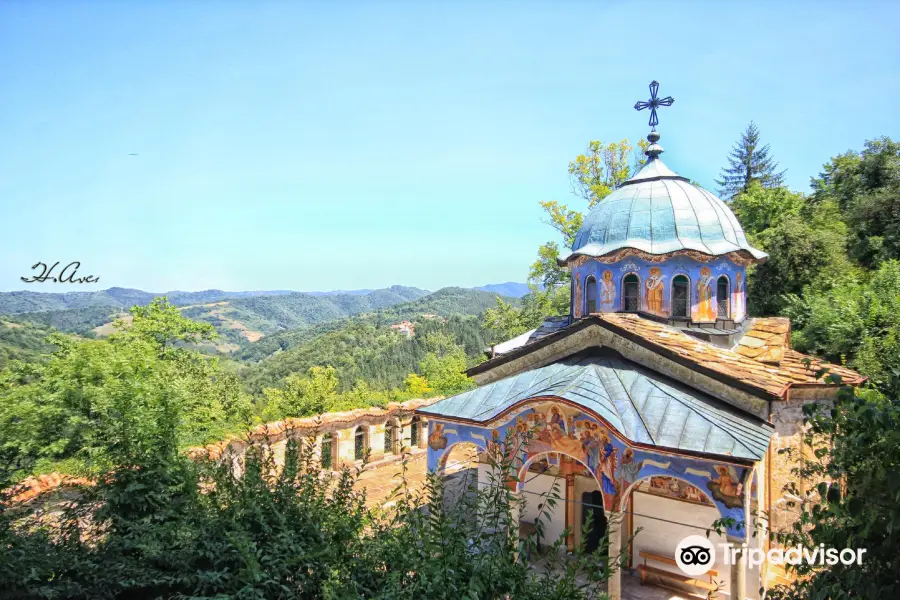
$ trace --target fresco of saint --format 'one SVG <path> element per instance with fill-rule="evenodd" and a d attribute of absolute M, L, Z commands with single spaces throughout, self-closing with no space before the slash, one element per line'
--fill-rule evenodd
<path fill-rule="evenodd" d="M 696 287 L 698 294 L 697 316 L 698 320 L 705 321 L 714 321 L 716 318 L 716 311 L 712 299 L 712 288 L 711 290 L 712 280 L 710 268 L 703 266 L 700 271 L 700 276 L 697 282 Z"/>
<path fill-rule="evenodd" d="M 599 429 L 600 437 L 600 467 L 598 470 L 598 478 L 600 479 L 601 489 L 604 494 L 608 494 L 615 495 L 617 491 L 615 476 L 617 457 L 617 450 L 612 444 L 610 439 L 605 429 Z"/>
<path fill-rule="evenodd" d="M 717 465 L 713 468 L 718 475 L 718 477 L 706 483 L 714 499 L 722 503 L 729 508 L 735 508 L 743 506 L 743 485 L 734 467 L 723 465 Z"/>
<path fill-rule="evenodd" d="M 650 276 L 646 282 L 647 295 L 646 293 L 647 308 L 650 312 L 656 314 L 663 314 L 663 302 L 664 288 L 662 272 L 659 267 L 651 267 L 650 271 Z"/>
<path fill-rule="evenodd" d="M 602 309 L 614 310 L 615 306 L 616 296 L 615 283 L 613 279 L 613 274 L 611 270 L 608 269 L 603 272 L 600 284 L 600 296 L 601 300 L 600 304 Z"/>
<path fill-rule="evenodd" d="M 734 287 L 733 318 L 738 319 L 742 318 L 744 314 L 744 293 L 743 276 L 740 270 L 736 275 L 736 282 Z"/>
<path fill-rule="evenodd" d="M 639 473 L 644 463 L 643 461 L 635 462 L 634 457 L 634 453 L 631 448 L 625 447 L 621 462 L 618 469 L 620 484 L 620 488 L 623 492 L 632 484 L 637 481 Z"/>
<path fill-rule="evenodd" d="M 441 422 L 436 422 L 433 427 L 433 430 L 429 436 L 428 441 L 428 446 L 434 450 L 444 449 L 447 447 L 448 439 L 443 431 L 444 426 Z"/>

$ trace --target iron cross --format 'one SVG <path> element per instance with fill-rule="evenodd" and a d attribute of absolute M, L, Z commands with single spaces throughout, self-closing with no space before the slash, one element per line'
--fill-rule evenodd
<path fill-rule="evenodd" d="M 657 108 L 661 106 L 671 106 L 674 100 L 671 96 L 661 99 L 657 98 L 657 93 L 659 85 L 657 81 L 653 80 L 649 87 L 651 93 L 651 97 L 649 101 L 640 101 L 635 104 L 634 108 L 639 111 L 650 107 L 650 119 L 649 124 L 653 129 L 658 123 Z"/>

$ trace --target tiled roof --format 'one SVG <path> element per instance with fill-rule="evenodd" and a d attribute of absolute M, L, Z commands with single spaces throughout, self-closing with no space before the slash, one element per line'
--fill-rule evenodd
<path fill-rule="evenodd" d="M 666 324 L 628 313 L 596 313 L 539 340 L 529 342 L 509 350 L 504 354 L 470 369 L 469 374 L 488 371 L 496 364 L 529 353 L 529 346 L 550 343 L 593 323 L 625 336 L 651 350 L 697 366 L 725 379 L 737 382 L 769 396 L 783 397 L 790 385 L 829 385 L 815 376 L 819 369 L 828 368 L 830 373 L 840 375 L 844 383 L 858 385 L 865 381 L 865 377 L 846 367 L 825 362 L 790 349 L 790 325 L 788 319 L 776 318 L 756 319 L 734 349 L 723 348 L 687 334 Z M 804 363 L 805 358 L 811 361 L 808 369 Z"/>
<path fill-rule="evenodd" d="M 655 345 L 675 353 L 683 359 L 712 370 L 732 379 L 737 379 L 751 386 L 776 396 L 782 396 L 790 384 L 826 384 L 815 376 L 818 369 L 827 368 L 833 373 L 840 375 L 845 383 L 858 384 L 866 380 L 860 374 L 845 367 L 828 363 L 789 349 L 786 338 L 779 350 L 777 343 L 773 340 L 769 349 L 762 355 L 770 360 L 778 353 L 783 354 L 779 364 L 772 364 L 748 357 L 741 352 L 718 347 L 683 333 L 663 324 L 631 314 L 594 314 L 599 319 L 608 322 L 638 336 L 651 345 Z M 770 329 L 777 340 L 777 330 L 783 329 L 782 319 L 759 319 L 762 328 L 756 330 L 758 336 L 764 333 L 762 327 Z M 808 358 L 811 362 L 809 369 L 804 366 L 803 360 Z"/>
<path fill-rule="evenodd" d="M 785 350 L 790 349 L 790 320 L 782 317 L 754 318 L 747 331 L 733 349 L 739 354 L 763 363 L 778 365 L 784 357 Z"/>
<path fill-rule="evenodd" d="M 611 349 L 586 351 L 540 368 L 524 372 L 441 401 L 418 411 L 423 414 L 462 419 L 483 423 L 494 419 L 521 401 L 536 397 L 551 396 L 570 401 L 600 416 L 627 438 L 637 443 L 682 450 L 757 460 L 764 455 L 773 430 L 771 425 L 711 397 L 627 360 Z"/>
<path fill-rule="evenodd" d="M 352 423 L 359 420 L 373 418 L 384 418 L 416 410 L 438 401 L 438 397 L 428 399 L 416 399 L 398 403 L 388 403 L 387 408 L 369 407 L 339 412 L 331 412 L 303 418 L 287 418 L 283 420 L 260 425 L 241 436 L 233 436 L 207 446 L 190 448 L 187 454 L 192 457 L 208 456 L 212 458 L 218 458 L 232 443 L 245 441 L 247 436 L 259 440 L 267 439 L 274 440 L 288 432 L 301 434 L 319 429 L 334 428 L 331 426 Z"/>

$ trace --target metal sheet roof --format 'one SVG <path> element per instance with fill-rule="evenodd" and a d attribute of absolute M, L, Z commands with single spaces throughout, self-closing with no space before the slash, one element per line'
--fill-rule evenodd
<path fill-rule="evenodd" d="M 531 343 L 565 328 L 570 324 L 571 320 L 569 316 L 555 316 L 545 317 L 541 324 L 536 328 L 526 332 L 516 337 L 493 346 L 493 355 L 498 356 L 512 351 L 527 344 Z"/>
<path fill-rule="evenodd" d="M 565 399 L 599 415 L 623 435 L 634 442 L 682 450 L 760 460 L 765 453 L 773 429 L 771 425 L 735 409 L 711 397 L 682 385 L 631 362 L 609 350 L 582 353 L 538 369 L 527 371 L 441 401 L 418 411 L 426 414 L 482 422 L 490 421 L 515 404 L 533 397 L 554 396 Z"/>
<path fill-rule="evenodd" d="M 598 203 L 586 217 L 576 236 L 571 255 L 601 256 L 622 248 L 633 248 L 652 254 L 665 254 L 681 250 L 694 250 L 716 256 L 738 251 L 746 251 L 759 260 L 766 258 L 767 254 L 752 247 L 747 240 L 739 222 L 729 207 L 712 193 L 691 183 L 673 172 L 658 158 L 653 158 L 631 179 Z"/>

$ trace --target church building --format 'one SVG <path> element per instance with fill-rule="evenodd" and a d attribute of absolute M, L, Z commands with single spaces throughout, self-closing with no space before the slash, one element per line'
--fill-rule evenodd
<path fill-rule="evenodd" d="M 505 439 L 524 440 L 510 457 L 516 470 L 509 485 L 516 498 L 526 500 L 517 512 L 522 530 L 534 523 L 541 497 L 556 481 L 561 496 L 545 529 L 549 544 L 566 530 L 569 550 L 582 543 L 591 551 L 604 534 L 609 534 L 611 556 L 623 551 L 631 557 L 629 568 L 616 572 L 607 585 L 612 600 L 622 598 L 622 577 L 640 576 L 642 581 L 704 591 L 715 581 L 730 598 L 759 598 L 759 589 L 767 584 L 766 566 L 751 566 L 746 558 L 752 548 L 769 549 L 766 528 L 785 529 L 795 517 L 783 488 L 791 479 L 792 462 L 778 450 L 790 447 L 802 452 L 803 404 L 833 400 L 838 388 L 816 376 L 823 367 L 853 386 L 865 381 L 857 372 L 803 355 L 791 348 L 791 327 L 788 318 L 754 318 L 747 315 L 747 267 L 766 261 L 767 254 L 751 246 L 728 204 L 664 165 L 655 109 L 672 104 L 671 98 L 658 99 L 653 81 L 650 101 L 636 105 L 651 111 L 645 166 L 591 209 L 561 265 L 571 273 L 571 314 L 547 319 L 539 328 L 493 348 L 493 357 L 467 371 L 480 387 L 415 410 L 428 424 L 428 469 L 441 472 L 452 452 L 467 446 L 478 452 L 479 481 L 486 481 L 491 456 Z M 716 519 L 733 518 L 726 535 L 710 534 L 713 545 L 734 544 L 733 562 L 719 551 L 708 575 L 692 579 L 673 562 L 677 544 L 687 535 L 703 535 Z M 582 525 L 591 514 L 593 527 L 582 540 Z"/>

